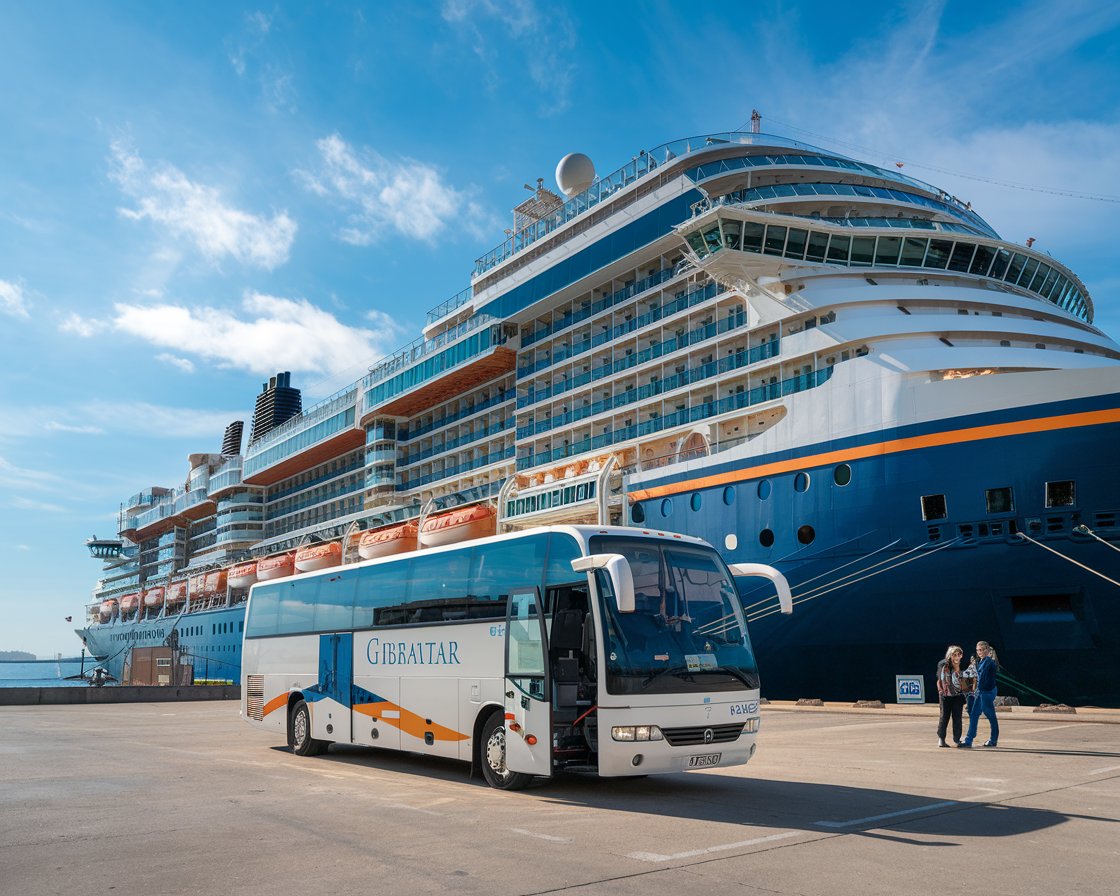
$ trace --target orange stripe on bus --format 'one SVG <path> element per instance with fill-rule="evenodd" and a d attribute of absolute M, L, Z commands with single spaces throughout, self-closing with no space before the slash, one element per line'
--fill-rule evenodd
<path fill-rule="evenodd" d="M 1120 408 L 1040 418 L 1030 420 L 981 426 L 899 439 L 777 462 L 647 489 L 640 489 L 627 493 L 635 501 L 672 495 L 691 490 L 729 484 L 793 471 L 913 450 L 1009 436 L 1120 422 Z"/>
<path fill-rule="evenodd" d="M 461 733 L 441 725 L 433 723 L 417 714 L 390 702 L 386 701 L 377 703 L 363 704 L 354 704 L 353 709 L 357 712 L 370 716 L 384 723 L 397 728 L 403 732 L 419 739 L 423 739 L 425 734 L 430 732 L 436 741 L 461 741 L 469 739 L 470 735 Z M 394 711 L 399 714 L 398 717 L 386 717 L 383 713 L 387 710 Z"/>
<path fill-rule="evenodd" d="M 287 705 L 289 697 L 289 693 L 284 693 L 274 698 L 264 705 L 262 712 L 262 718 L 270 713 Z"/>

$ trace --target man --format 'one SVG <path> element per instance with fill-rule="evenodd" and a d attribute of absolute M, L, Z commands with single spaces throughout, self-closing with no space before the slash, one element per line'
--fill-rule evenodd
<path fill-rule="evenodd" d="M 976 654 L 978 658 L 976 696 L 966 736 L 957 746 L 961 748 L 971 748 L 976 735 L 980 716 L 983 715 L 988 719 L 991 730 L 989 740 L 984 743 L 984 747 L 996 747 L 999 735 L 999 727 L 995 709 L 997 660 L 994 652 L 987 641 L 979 641 L 976 646 Z"/>

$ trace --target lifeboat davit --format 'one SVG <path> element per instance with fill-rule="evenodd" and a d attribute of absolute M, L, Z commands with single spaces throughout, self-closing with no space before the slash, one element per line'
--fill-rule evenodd
<path fill-rule="evenodd" d="M 187 595 L 187 583 L 183 581 L 168 584 L 165 592 L 164 601 L 167 607 L 174 606 L 185 602 Z"/>
<path fill-rule="evenodd" d="M 144 605 L 147 610 L 158 609 L 164 604 L 165 591 L 164 587 L 157 587 L 148 589 L 144 593 Z"/>
<path fill-rule="evenodd" d="M 496 510 L 488 505 L 480 504 L 431 516 L 420 526 L 419 539 L 422 545 L 426 547 L 439 546 L 495 534 L 496 528 Z"/>
<path fill-rule="evenodd" d="M 230 588 L 244 589 L 249 587 L 257 581 L 257 561 L 253 561 L 233 566 L 229 571 L 227 581 Z"/>
<path fill-rule="evenodd" d="M 102 623 L 107 623 L 117 616 L 119 609 L 117 600 L 113 599 L 108 599 L 102 602 L 99 611 L 99 618 Z"/>
<path fill-rule="evenodd" d="M 292 575 L 294 571 L 294 556 L 291 552 L 265 558 L 258 561 L 256 567 L 256 576 L 259 581 L 266 581 Z"/>
<path fill-rule="evenodd" d="M 417 545 L 418 528 L 415 523 L 404 523 L 385 528 L 364 532 L 361 536 L 358 547 L 359 554 L 364 559 L 372 559 L 415 550 Z"/>
<path fill-rule="evenodd" d="M 131 614 L 139 607 L 140 596 L 137 592 L 123 596 L 120 600 L 120 611 L 122 615 Z"/>
<path fill-rule="evenodd" d="M 310 572 L 340 565 L 342 557 L 342 551 L 340 542 L 330 542 L 304 546 L 297 551 L 294 560 L 295 568 L 301 572 Z"/>
<path fill-rule="evenodd" d="M 225 594 L 228 578 L 228 571 L 224 569 L 207 573 L 205 577 L 204 592 L 209 595 Z"/>

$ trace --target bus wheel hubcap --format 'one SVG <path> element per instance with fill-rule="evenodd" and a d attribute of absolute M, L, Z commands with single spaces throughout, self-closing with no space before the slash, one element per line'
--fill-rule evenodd
<path fill-rule="evenodd" d="M 301 744 L 306 736 L 306 723 L 304 715 L 302 713 L 297 715 L 294 725 L 294 739 L 297 744 Z"/>
<path fill-rule="evenodd" d="M 506 773 L 505 758 L 505 740 L 504 729 L 498 728 L 491 734 L 486 746 L 486 758 L 490 768 L 502 776 Z"/>

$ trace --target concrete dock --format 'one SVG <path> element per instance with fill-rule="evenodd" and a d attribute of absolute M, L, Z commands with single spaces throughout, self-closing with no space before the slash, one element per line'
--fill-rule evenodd
<path fill-rule="evenodd" d="M 233 702 L 0 707 L 0 892 L 8 896 L 135 894 L 441 893 L 530 894 L 711 894 L 737 892 L 870 896 L 920 893 L 1115 894 L 1120 883 L 1120 711 L 1079 711 L 1076 716 L 1037 714 L 1024 707 L 1002 715 L 1000 749 L 937 749 L 935 707 L 870 709 L 765 707 L 758 755 L 747 767 L 638 780 L 560 778 L 514 794 L 490 790 L 458 763 L 346 746 L 314 759 L 294 756 L 274 737 L 247 727 Z"/>

